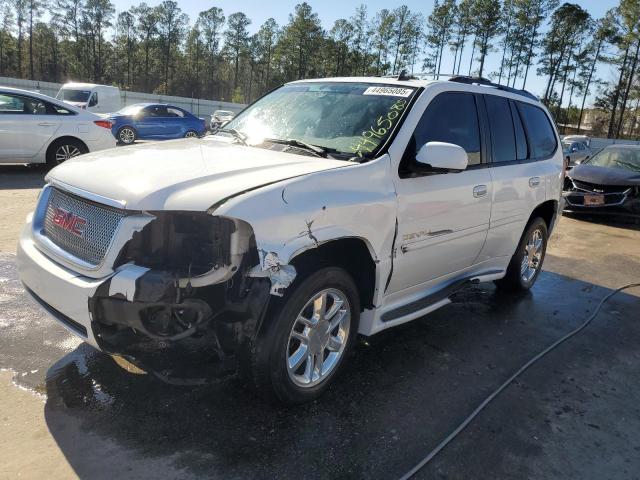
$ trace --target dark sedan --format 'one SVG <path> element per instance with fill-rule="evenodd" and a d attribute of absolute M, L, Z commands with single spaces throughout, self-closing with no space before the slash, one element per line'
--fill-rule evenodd
<path fill-rule="evenodd" d="M 137 104 L 126 107 L 108 118 L 112 123 L 112 133 L 121 144 L 132 144 L 137 139 L 162 140 L 182 138 L 197 137 L 204 135 L 206 131 L 205 122 L 187 111 L 175 106 L 163 104 Z"/>
<path fill-rule="evenodd" d="M 612 145 L 605 148 L 589 159 L 577 166 L 567 173 L 563 195 L 566 201 L 565 211 L 575 213 L 618 215 L 640 219 L 640 146 L 630 145 Z"/>

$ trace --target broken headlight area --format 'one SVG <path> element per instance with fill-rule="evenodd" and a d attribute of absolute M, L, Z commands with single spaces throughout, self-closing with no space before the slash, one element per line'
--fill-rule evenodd
<path fill-rule="evenodd" d="M 172 272 L 181 277 L 190 277 L 202 275 L 212 270 L 232 265 L 232 239 L 237 230 L 235 222 L 231 219 L 213 216 L 203 212 L 149 212 L 156 217 L 139 232 L 136 232 L 122 250 L 116 262 L 115 268 L 130 262 L 148 268 Z"/>

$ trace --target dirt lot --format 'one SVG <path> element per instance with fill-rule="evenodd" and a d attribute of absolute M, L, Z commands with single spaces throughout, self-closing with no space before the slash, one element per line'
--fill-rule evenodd
<path fill-rule="evenodd" d="M 0 166 L 0 212 L 4 221 L 0 223 L 0 252 L 9 253 L 15 253 L 18 237 L 27 214 L 32 211 L 36 202 L 40 189 L 44 184 L 43 178 L 46 173 L 43 167 L 9 166 Z"/>
<path fill-rule="evenodd" d="M 492 285 L 472 286 L 457 294 L 453 303 L 427 317 L 360 342 L 349 365 L 333 389 L 317 402 L 292 409 L 277 408 L 260 403 L 235 380 L 196 388 L 168 386 L 148 376 L 130 374 L 117 367 L 110 358 L 71 337 L 26 298 L 16 277 L 13 253 L 25 215 L 33 208 L 44 171 L 8 166 L 0 169 L 0 207 L 4 221 L 0 227 L 0 370 L 0 466 L 0 478 L 289 478 L 396 478 L 406 472 L 463 419 L 490 392 L 535 353 L 579 324 L 611 288 L 640 279 L 640 230 L 563 217 L 549 247 L 544 272 L 531 293 L 516 297 L 501 296 Z M 536 365 L 506 391 L 416 478 L 599 478 L 640 479 L 640 388 L 637 381 L 640 365 L 640 288 L 616 296 L 587 330 Z"/>

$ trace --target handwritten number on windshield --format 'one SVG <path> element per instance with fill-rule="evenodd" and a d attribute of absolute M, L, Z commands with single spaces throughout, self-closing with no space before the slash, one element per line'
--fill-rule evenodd
<path fill-rule="evenodd" d="M 390 108 L 386 115 L 379 116 L 375 124 L 371 126 L 368 130 L 363 131 L 355 144 L 351 148 L 354 153 L 361 157 L 366 153 L 370 153 L 377 148 L 381 141 L 394 126 L 401 113 L 405 108 L 407 103 L 406 99 L 398 99 Z"/>

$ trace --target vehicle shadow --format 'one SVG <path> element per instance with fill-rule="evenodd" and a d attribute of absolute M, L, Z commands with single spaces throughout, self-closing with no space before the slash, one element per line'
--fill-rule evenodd
<path fill-rule="evenodd" d="M 44 178 L 48 170 L 45 165 L 0 165 L 0 190 L 7 189 L 34 189 L 44 187 Z"/>
<path fill-rule="evenodd" d="M 113 477 L 115 451 L 124 450 L 131 456 L 126 467 L 132 478 L 146 477 L 142 465 L 169 460 L 181 477 L 272 478 L 397 478 L 414 465 L 522 363 L 582 322 L 609 289 L 545 271 L 531 293 L 507 297 L 490 285 L 469 286 L 455 295 L 453 303 L 424 318 L 359 341 L 349 364 L 332 389 L 314 403 L 288 408 L 265 404 L 235 379 L 200 387 L 169 386 L 149 375 L 133 375 L 121 369 L 109 357 L 84 344 L 52 366 L 47 373 L 45 415 L 49 431 L 79 478 Z M 463 435 L 430 466 L 425 475 L 472 479 L 481 470 L 485 478 L 538 478 L 536 462 L 566 461 L 564 455 L 586 456 L 587 449 L 579 450 L 580 438 L 594 434 L 589 427 L 565 430 L 574 446 L 551 455 L 530 433 L 551 434 L 559 402 L 581 402 L 581 406 L 612 417 L 640 402 L 640 387 L 630 380 L 635 369 L 625 363 L 629 355 L 637 359 L 640 325 L 623 321 L 637 312 L 639 297 L 625 292 L 618 294 L 583 335 L 549 356 L 508 389 Z M 599 390 L 597 397 L 564 386 L 567 374 L 591 383 L 596 372 L 615 368 L 625 370 L 620 378 L 599 375 L 600 382 L 627 383 L 625 404 L 615 403 Z M 607 444 L 610 451 L 630 449 L 633 445 L 612 431 Z M 611 467 L 605 453 L 594 457 L 604 469 Z M 109 452 L 100 452 L 98 438 L 110 444 Z M 627 417 L 629 428 L 637 432 L 639 425 Z"/>

